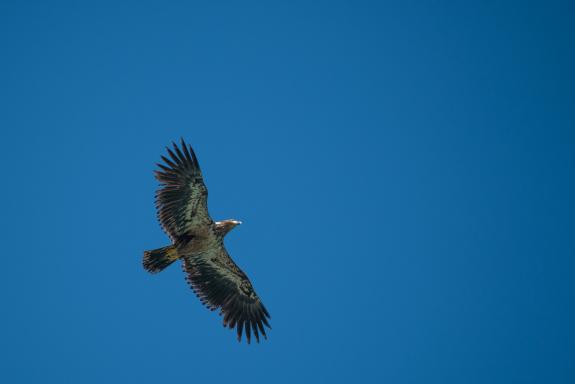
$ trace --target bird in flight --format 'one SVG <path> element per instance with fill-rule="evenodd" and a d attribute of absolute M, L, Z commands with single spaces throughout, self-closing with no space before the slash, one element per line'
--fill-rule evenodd
<path fill-rule="evenodd" d="M 182 260 L 182 266 L 189 284 L 202 303 L 212 310 L 220 309 L 224 327 L 236 328 L 239 342 L 244 331 L 249 345 L 252 332 L 259 343 L 259 333 L 267 339 L 265 327 L 271 328 L 268 322 L 270 316 L 247 276 L 233 261 L 226 250 L 223 243 L 225 235 L 242 222 L 234 220 L 213 221 L 208 212 L 207 205 L 207 191 L 197 159 L 192 148 L 181 139 L 181 148 L 173 142 L 173 149 L 167 147 L 168 157 L 162 156 L 163 164 L 157 163 L 159 169 L 155 171 L 155 177 L 161 183 L 155 198 L 158 219 L 162 228 L 170 238 L 172 244 L 161 248 L 144 252 L 143 265 L 149 273 L 158 273 L 178 259 Z"/>

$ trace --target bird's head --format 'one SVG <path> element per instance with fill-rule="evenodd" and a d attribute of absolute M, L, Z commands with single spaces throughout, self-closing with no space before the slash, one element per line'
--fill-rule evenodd
<path fill-rule="evenodd" d="M 221 230 L 222 234 L 224 235 L 226 234 L 238 225 L 241 224 L 241 221 L 231 219 L 229 220 L 225 220 L 217 222 L 216 223 L 216 227 Z"/>

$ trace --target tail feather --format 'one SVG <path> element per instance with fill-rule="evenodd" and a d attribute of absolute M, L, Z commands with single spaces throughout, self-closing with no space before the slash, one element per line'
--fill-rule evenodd
<path fill-rule="evenodd" d="M 153 250 L 144 251 L 143 266 L 148 272 L 153 273 L 157 273 L 161 271 L 167 267 L 180 257 L 179 256 L 175 246 L 172 245 Z"/>

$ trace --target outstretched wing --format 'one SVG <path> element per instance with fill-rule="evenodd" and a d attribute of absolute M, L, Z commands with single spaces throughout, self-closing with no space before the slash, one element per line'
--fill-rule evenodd
<path fill-rule="evenodd" d="M 187 281 L 201 301 L 211 310 L 220 309 L 220 315 L 223 315 L 223 321 L 224 327 L 237 328 L 238 341 L 240 341 L 244 330 L 249 345 L 252 331 L 258 343 L 260 333 L 267 339 L 264 326 L 271 328 L 268 322 L 270 316 L 260 299 L 255 292 L 251 283 L 246 275 L 232 260 L 223 246 L 219 246 L 208 250 L 200 256 L 184 256 L 183 261 L 183 267 L 187 275 Z"/>
<path fill-rule="evenodd" d="M 182 138 L 181 149 L 173 142 L 173 150 L 167 147 L 169 158 L 162 155 L 163 164 L 157 164 L 160 169 L 155 172 L 156 179 L 161 183 L 161 187 L 156 193 L 156 205 L 158 218 L 163 229 L 174 242 L 181 237 L 213 223 L 209 215 L 207 207 L 207 189 L 204 183 L 198 161 L 191 147 L 187 145 Z"/>

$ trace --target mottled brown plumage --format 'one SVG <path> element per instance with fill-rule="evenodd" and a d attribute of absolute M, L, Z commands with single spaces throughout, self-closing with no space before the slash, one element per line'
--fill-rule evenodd
<path fill-rule="evenodd" d="M 168 157 L 161 156 L 165 164 L 157 164 L 160 169 L 154 173 L 161 185 L 156 194 L 156 205 L 158 218 L 162 227 L 172 241 L 172 245 L 154 250 L 144 252 L 143 264 L 145 269 L 152 273 L 159 272 L 180 258 L 189 284 L 200 300 L 211 310 L 220 309 L 224 325 L 230 328 L 236 328 L 239 341 L 244 333 L 249 344 L 252 332 L 258 342 L 260 333 L 266 339 L 265 327 L 271 328 L 268 322 L 270 316 L 245 273 L 232 260 L 224 247 L 223 240 L 226 234 L 241 222 L 234 220 L 214 222 L 209 215 L 207 207 L 207 191 L 197 159 L 192 149 L 182 139 L 180 148 L 174 142 L 173 149 L 167 147 Z"/>

